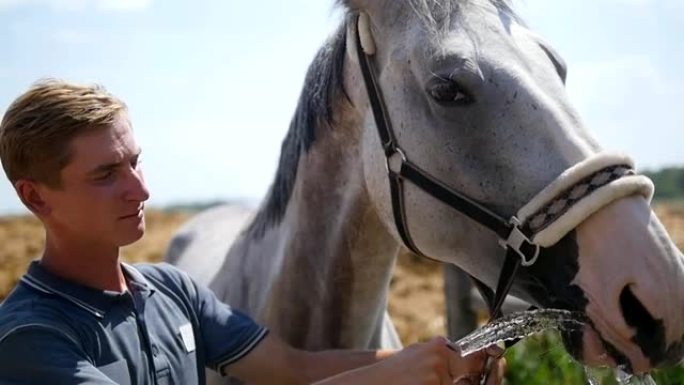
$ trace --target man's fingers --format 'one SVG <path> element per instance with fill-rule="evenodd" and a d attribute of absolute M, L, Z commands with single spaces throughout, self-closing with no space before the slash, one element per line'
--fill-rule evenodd
<path fill-rule="evenodd" d="M 495 358 L 499 358 L 503 356 L 505 352 L 505 349 L 498 345 L 494 344 L 495 345 L 491 345 L 486 348 L 485 349 L 486 354 L 490 356 Z"/>
<path fill-rule="evenodd" d="M 453 369 L 451 363 L 453 354 L 460 354 L 451 350 L 450 341 L 444 337 L 435 337 L 426 343 L 426 346 L 438 355 L 432 357 L 437 360 L 432 362 L 433 370 L 435 370 L 441 384 L 444 385 L 451 385 L 452 381 Z"/>
<path fill-rule="evenodd" d="M 470 374 L 468 375 L 464 375 L 457 378 L 453 380 L 453 385 L 479 385 L 479 376 L 475 374 Z"/>
<path fill-rule="evenodd" d="M 482 350 L 480 350 L 467 355 L 463 357 L 460 351 L 454 351 L 451 362 L 452 368 L 458 373 L 471 373 L 482 372 L 486 360 L 489 356 Z"/>
<path fill-rule="evenodd" d="M 505 358 L 498 358 L 491 368 L 485 385 L 500 385 L 504 377 L 505 370 L 506 366 L 506 362 Z"/>
<path fill-rule="evenodd" d="M 447 347 L 452 350 L 450 357 L 450 372 L 453 377 L 453 385 L 465 385 L 469 384 L 476 385 L 480 385 L 480 380 L 481 376 L 487 376 L 486 385 L 500 385 L 503 379 L 505 368 L 505 359 L 502 358 L 506 350 L 498 345 L 492 345 L 486 348 L 463 357 L 460 351 L 455 345 L 447 343 Z"/>

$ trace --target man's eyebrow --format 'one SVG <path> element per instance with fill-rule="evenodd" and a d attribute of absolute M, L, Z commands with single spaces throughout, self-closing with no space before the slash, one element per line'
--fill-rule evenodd
<path fill-rule="evenodd" d="M 119 167 L 128 161 L 128 159 L 124 159 L 123 161 L 110 163 L 100 165 L 88 172 L 88 175 L 95 175 L 107 172 L 115 169 Z M 143 150 L 139 148 L 132 157 L 128 158 L 136 158 L 140 156 Z"/>
<path fill-rule="evenodd" d="M 113 170 L 117 168 L 121 165 L 121 161 L 117 163 L 111 163 L 100 165 L 88 172 L 88 175 L 95 175 Z"/>

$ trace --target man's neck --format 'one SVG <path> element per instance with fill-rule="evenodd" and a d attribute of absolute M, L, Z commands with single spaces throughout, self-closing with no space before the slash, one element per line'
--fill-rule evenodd
<path fill-rule="evenodd" d="M 96 289 L 120 292 L 127 291 L 126 281 L 120 263 L 118 247 L 107 246 L 80 242 L 57 242 L 48 234 L 46 238 L 46 246 L 44 254 L 40 262 L 42 266 L 51 273 L 72 282 Z"/>

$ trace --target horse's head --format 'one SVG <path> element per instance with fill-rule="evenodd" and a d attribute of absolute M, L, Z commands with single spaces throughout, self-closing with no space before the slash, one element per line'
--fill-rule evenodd
<path fill-rule="evenodd" d="M 373 55 L 370 60 L 398 144 L 408 160 L 449 189 L 460 192 L 505 219 L 520 214 L 520 208 L 540 207 L 568 189 L 593 183 L 592 178 L 603 179 L 605 167 L 630 163 L 618 157 L 597 157 L 602 149 L 586 130 L 567 97 L 564 87 L 567 67 L 550 45 L 525 27 L 503 0 L 412 0 L 402 1 L 346 0 L 344 4 L 360 17 L 360 46 L 356 46 L 357 26 L 350 20 L 347 49 L 354 69 L 346 68 L 354 84 L 347 83 L 347 93 L 365 121 L 362 136 L 365 179 L 370 196 L 389 229 L 400 241 L 386 169 L 402 159 L 391 151 L 383 152 L 374 114 L 361 83 L 359 47 Z M 630 176 L 610 184 L 600 197 L 591 197 L 545 228 L 543 248 L 536 264 L 520 269 L 513 288 L 514 294 L 541 306 L 585 311 L 593 325 L 577 338 L 568 338 L 569 348 L 587 363 L 599 365 L 611 360 L 628 365 L 637 373 L 658 365 L 677 362 L 684 356 L 684 259 L 650 208 L 650 182 Z M 505 254 L 493 232 L 445 204 L 407 180 L 401 193 L 409 237 L 421 252 L 435 259 L 456 264 L 493 288 L 496 284 Z M 574 199 L 575 191 L 566 191 L 565 201 Z M 391 157 L 387 167 L 386 153 Z"/>

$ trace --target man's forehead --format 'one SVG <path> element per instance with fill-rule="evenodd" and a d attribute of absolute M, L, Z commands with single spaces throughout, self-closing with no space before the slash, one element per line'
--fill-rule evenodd
<path fill-rule="evenodd" d="M 106 163 L 120 162 L 129 157 L 137 154 L 140 150 L 133 133 L 127 120 L 122 117 L 114 124 L 86 132 L 73 138 L 70 144 L 70 149 L 71 155 L 69 165 L 75 168 L 88 170 Z"/>

